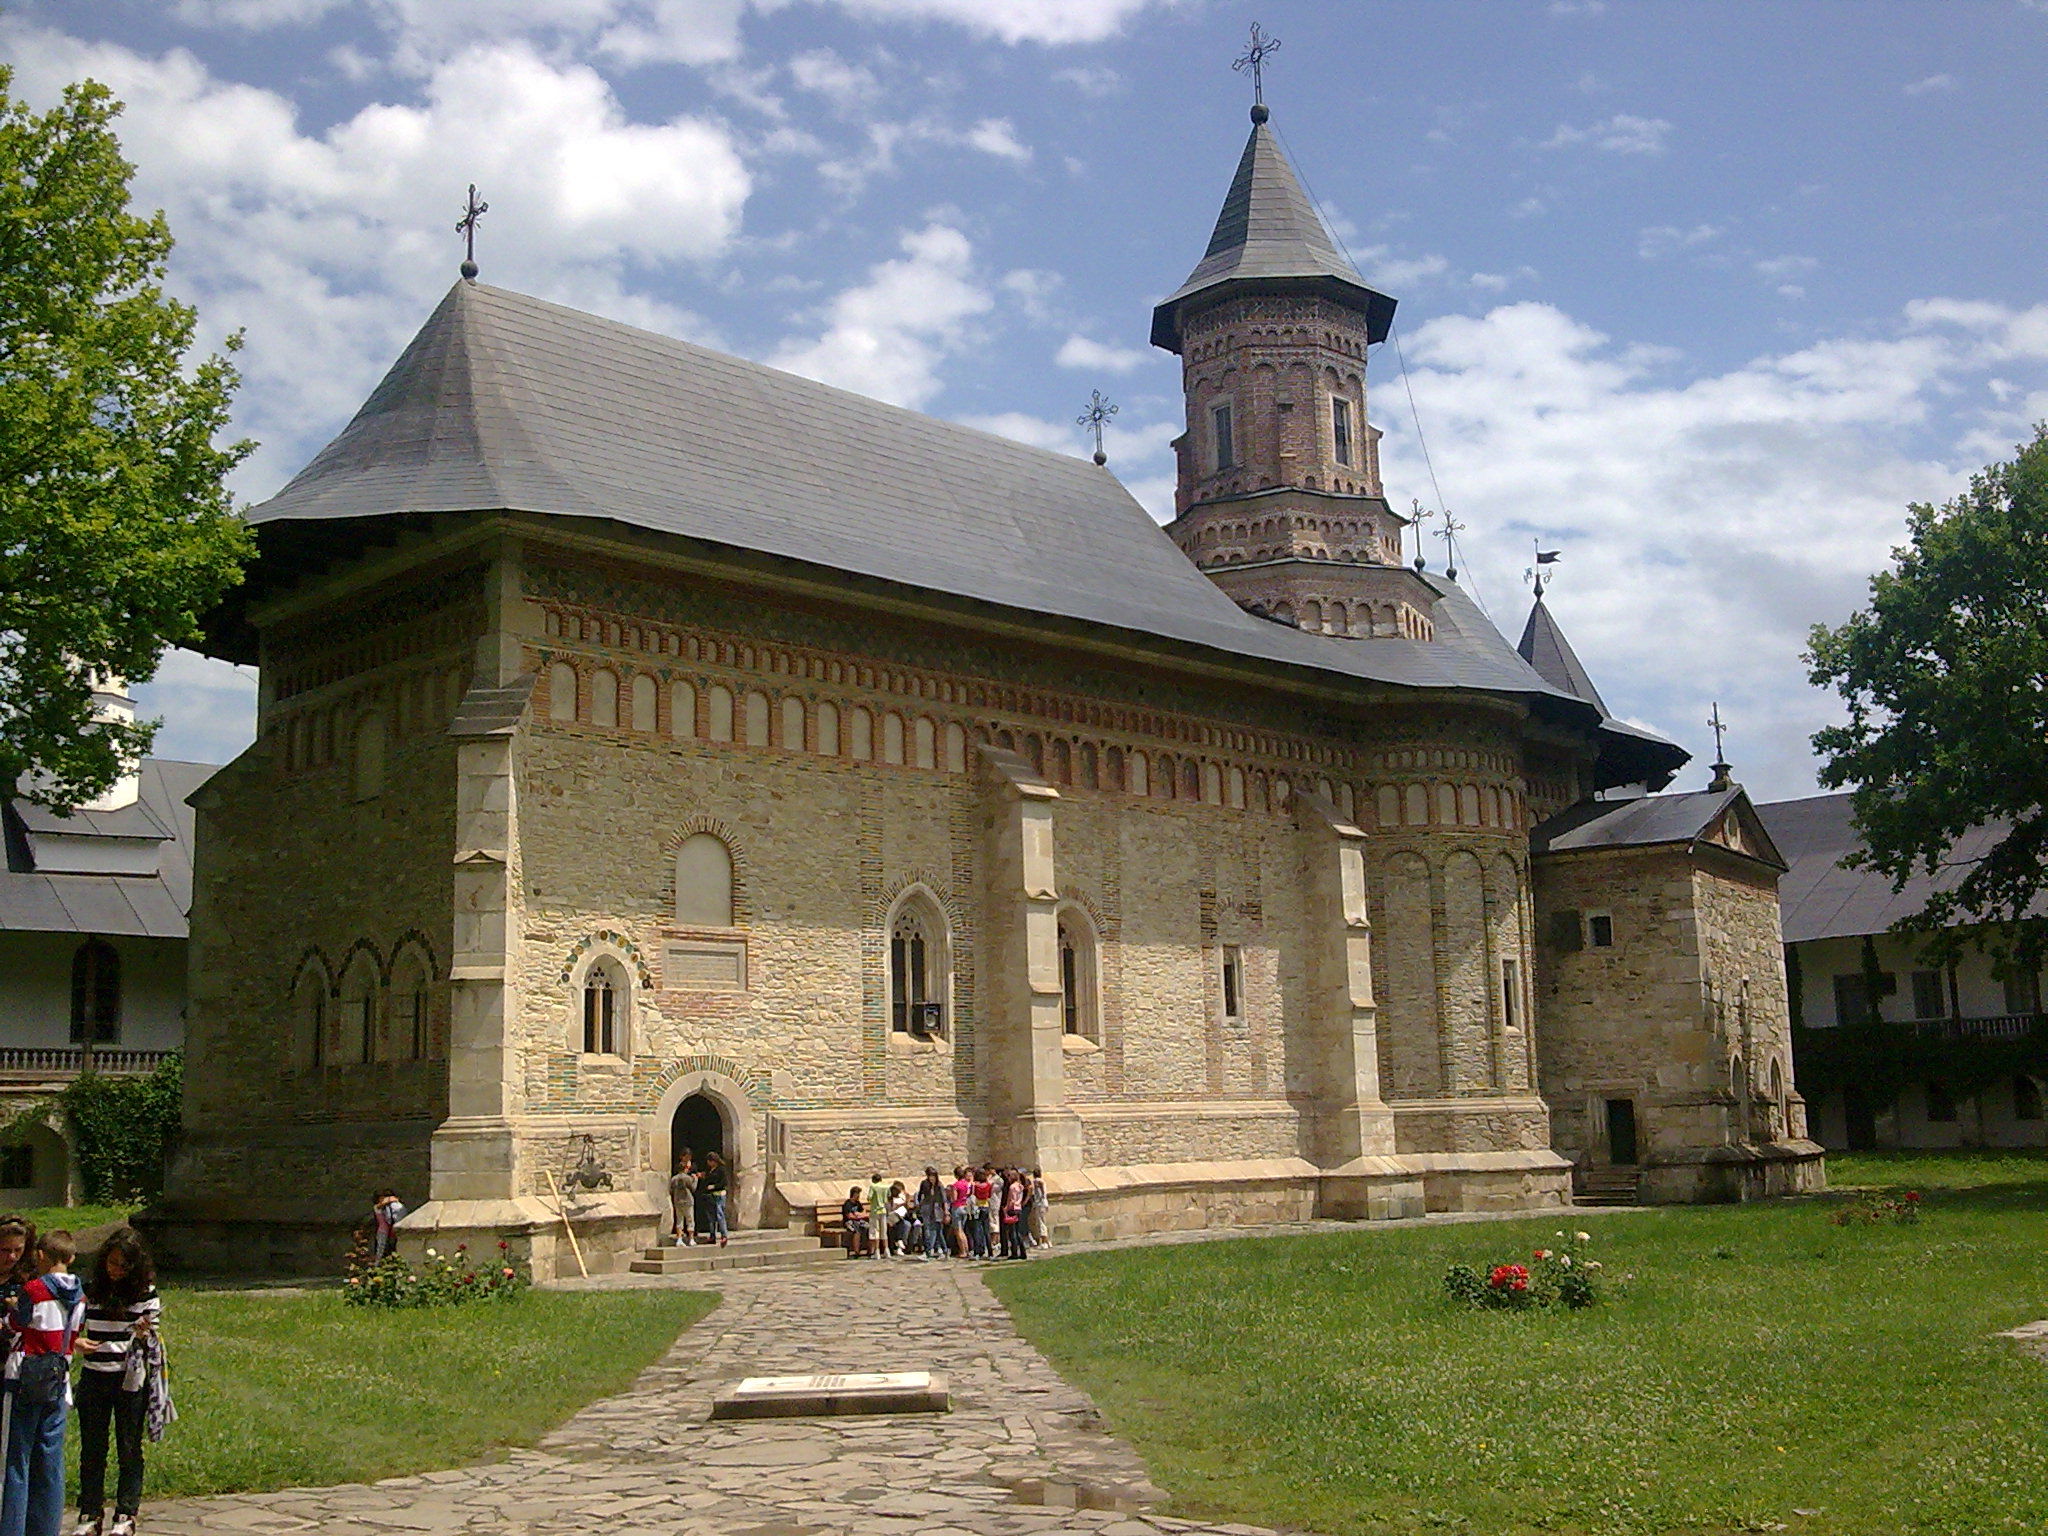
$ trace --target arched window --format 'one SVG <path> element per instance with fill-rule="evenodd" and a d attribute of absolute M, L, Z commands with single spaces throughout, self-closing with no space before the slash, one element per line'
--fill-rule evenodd
<path fill-rule="evenodd" d="M 334 1056 L 338 1062 L 350 1064 L 370 1062 L 375 1057 L 374 1047 L 378 980 L 376 963 L 367 952 L 359 951 L 345 968 L 338 990 L 337 1019 L 338 1036 Z"/>
<path fill-rule="evenodd" d="M 697 705 L 696 689 L 688 680 L 678 680 L 672 685 L 671 697 L 670 734 L 678 738 L 694 738 L 697 733 L 696 709 Z"/>
<path fill-rule="evenodd" d="M 873 720 L 870 711 L 863 707 L 856 707 L 849 716 L 850 754 L 853 758 L 864 761 L 873 759 Z"/>
<path fill-rule="evenodd" d="M 380 713 L 367 713 L 358 721 L 352 742 L 351 757 L 351 779 L 353 794 L 357 800 L 368 799 L 381 793 L 384 777 L 385 737 L 384 719 Z"/>
<path fill-rule="evenodd" d="M 1789 1128 L 1789 1117 L 1783 1066 L 1781 1061 L 1774 1059 L 1771 1064 L 1769 1079 L 1771 1109 L 1774 1120 L 1771 1130 L 1774 1136 L 1786 1134 Z"/>
<path fill-rule="evenodd" d="M 1077 908 L 1062 908 L 1056 921 L 1063 1032 L 1068 1036 L 1094 1041 L 1099 1039 L 1097 996 L 1097 949 L 1093 924 L 1085 913 Z"/>
<path fill-rule="evenodd" d="M 121 1010 L 121 980 L 119 954 L 104 938 L 92 937 L 82 942 L 74 952 L 71 975 L 70 1039 L 75 1043 L 104 1044 L 118 1042 Z"/>
<path fill-rule="evenodd" d="M 1747 1092 L 1747 1084 L 1742 1060 L 1739 1055 L 1732 1058 L 1730 1062 L 1730 1080 L 1729 1089 L 1731 1096 L 1739 1101 L 1745 1097 Z"/>
<path fill-rule="evenodd" d="M 913 759 L 917 767 L 928 769 L 937 767 L 936 752 L 936 723 L 929 717 L 919 716 L 913 723 Z"/>
<path fill-rule="evenodd" d="M 614 727 L 618 726 L 619 686 L 617 674 L 606 668 L 598 668 L 591 676 L 592 722 L 600 727 Z"/>
<path fill-rule="evenodd" d="M 950 972 L 949 944 L 944 916 L 930 897 L 920 892 L 907 896 L 893 913 L 889 929 L 889 981 L 891 1024 L 893 1032 L 923 1036 L 944 1035 L 946 1028 L 946 1006 Z"/>
<path fill-rule="evenodd" d="M 744 739 L 746 746 L 763 747 L 769 745 L 769 731 L 770 709 L 768 697 L 760 691 L 749 691 L 744 697 Z"/>
<path fill-rule="evenodd" d="M 677 850 L 675 866 L 675 918 L 679 926 L 732 927 L 734 922 L 732 864 L 728 846 L 715 834 L 700 832 L 685 838 Z"/>
<path fill-rule="evenodd" d="M 900 715 L 892 711 L 883 716 L 883 762 L 901 766 L 905 761 L 905 739 L 904 722 Z"/>
<path fill-rule="evenodd" d="M 816 712 L 816 724 L 819 753 L 829 756 L 838 756 L 841 750 L 840 737 L 840 719 L 837 706 L 829 701 L 819 703 Z"/>
<path fill-rule="evenodd" d="M 1405 824 L 1415 826 L 1428 825 L 1427 790 L 1421 784 L 1409 784 L 1403 792 L 1403 812 L 1402 819 Z"/>
<path fill-rule="evenodd" d="M 408 947 L 394 966 L 391 988 L 389 1054 L 394 1060 L 426 1060 L 431 1054 L 429 971 L 425 959 L 416 948 Z"/>
<path fill-rule="evenodd" d="M 657 683 L 651 674 L 636 673 L 631 680 L 631 727 L 637 731 L 653 732 L 656 728 L 657 704 Z"/>
<path fill-rule="evenodd" d="M 577 714 L 577 675 L 574 667 L 565 662 L 558 661 L 551 664 L 549 671 L 549 714 L 553 721 L 574 721 Z"/>
<path fill-rule="evenodd" d="M 1145 752 L 1134 750 L 1128 755 L 1126 785 L 1129 793 L 1140 796 L 1150 795 L 1151 790 L 1148 761 Z"/>
<path fill-rule="evenodd" d="M 302 967 L 294 986 L 293 997 L 295 1064 L 303 1070 L 317 1069 L 325 1064 L 328 1056 L 327 1030 L 330 983 L 326 969 L 316 960 L 310 960 Z"/>
<path fill-rule="evenodd" d="M 721 685 L 714 685 L 707 691 L 709 738 L 715 741 L 731 742 L 734 738 L 734 701 L 730 690 Z"/>
<path fill-rule="evenodd" d="M 592 962 L 584 975 L 581 987 L 581 1049 L 585 1055 L 626 1056 L 626 1010 L 627 984 L 622 971 L 607 957 Z"/>
<path fill-rule="evenodd" d="M 781 703 L 781 746 L 788 751 L 803 751 L 806 747 L 805 711 L 804 702 L 799 698 L 786 696 Z"/>
<path fill-rule="evenodd" d="M 945 727 L 944 737 L 945 767 L 950 772 L 964 772 L 966 768 L 966 735 L 963 727 L 956 722 L 949 722 Z"/>

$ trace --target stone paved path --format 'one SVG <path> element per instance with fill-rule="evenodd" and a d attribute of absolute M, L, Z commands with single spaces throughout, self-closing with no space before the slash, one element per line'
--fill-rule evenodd
<path fill-rule="evenodd" d="M 1024 1536 L 1056 1530 L 1134 1536 L 1181 1532 L 1258 1536 L 1258 1528 L 1171 1520 L 1145 1512 L 1160 1496 L 1133 1450 L 1106 1432 L 1091 1403 L 1018 1336 L 976 1269 L 957 1263 L 848 1263 L 842 1267 L 719 1276 L 724 1302 L 622 1395 L 589 1405 L 531 1451 L 513 1452 L 500 1462 L 363 1485 L 146 1505 L 142 1527 L 151 1536 L 226 1536 L 317 1531 L 322 1536 L 387 1536 L 407 1532 L 535 1536 L 595 1532 L 616 1536 L 911 1536 Z M 708 1421 L 712 1391 L 739 1376 L 875 1370 L 942 1370 L 950 1379 L 954 1408 L 943 1415 L 772 1421 Z"/>

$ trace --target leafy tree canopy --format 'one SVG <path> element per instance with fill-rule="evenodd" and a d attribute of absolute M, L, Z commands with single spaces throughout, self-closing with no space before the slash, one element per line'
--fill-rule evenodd
<path fill-rule="evenodd" d="M 148 680 L 167 645 L 196 641 L 201 617 L 239 577 L 251 544 L 222 481 L 253 445 L 216 446 L 239 377 L 226 358 L 214 354 L 189 367 L 195 312 L 167 298 L 161 286 L 172 239 L 161 211 L 146 219 L 129 211 L 130 166 L 110 126 L 121 106 L 96 82 L 70 86 L 61 105 L 39 115 L 11 96 L 12 72 L 0 66 L 0 794 L 16 786 L 48 804 L 73 804 L 96 797 L 118 777 L 122 761 L 147 752 L 156 724 L 94 720 L 92 694 L 96 679 Z"/>
<path fill-rule="evenodd" d="M 1982 922 L 1991 953 L 2029 971 L 2041 965 L 2048 936 L 2030 914 L 2048 887 L 2048 557 L 2048 423 L 2008 461 L 1975 475 L 1968 490 L 1940 508 L 1917 503 L 1910 508 L 1907 544 L 1893 551 L 1894 568 L 1873 577 L 1869 606 L 1838 628 L 1815 627 L 1808 658 L 1814 684 L 1833 687 L 1847 704 L 1848 722 L 1816 733 L 1823 786 L 1854 786 L 1854 814 L 1867 849 L 1855 860 L 1889 876 L 1897 889 L 1917 873 L 1942 875 L 1941 884 L 1909 927 L 1933 933 L 1933 958 L 1952 959 L 1965 941 L 1950 925 Z M 1964 865 L 1950 855 L 1959 837 L 1975 828 L 1990 828 L 1998 840 L 1980 860 Z"/>

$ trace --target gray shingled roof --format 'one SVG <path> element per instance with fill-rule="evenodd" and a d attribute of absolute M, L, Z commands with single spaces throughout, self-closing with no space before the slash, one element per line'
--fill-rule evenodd
<path fill-rule="evenodd" d="M 1540 594 L 1535 599 L 1516 651 L 1547 683 L 1592 705 L 1605 717 L 1610 713 Z"/>
<path fill-rule="evenodd" d="M 262 551 L 245 594 L 274 590 L 294 566 L 333 558 L 337 525 L 361 523 L 363 545 L 392 537 L 369 520 L 427 513 L 509 511 L 615 522 L 1066 622 L 1364 681 L 1565 698 L 1528 667 L 1456 585 L 1437 580 L 1436 640 L 1334 640 L 1249 616 L 1197 570 L 1111 474 L 1087 462 L 897 408 L 771 368 L 502 289 L 464 282 L 454 286 L 349 426 L 273 499 L 251 510 Z"/>
<path fill-rule="evenodd" d="M 1542 822 L 1532 831 L 1532 850 L 1537 854 L 1586 851 L 1599 849 L 1690 844 L 1704 835 L 1733 803 L 1747 798 L 1739 784 L 1725 790 L 1642 796 L 1626 800 L 1582 802 Z M 1761 861 L 1783 868 L 1786 860 L 1768 847 Z"/>
<path fill-rule="evenodd" d="M 1153 345 L 1179 353 L 1179 318 L 1187 301 L 1237 283 L 1282 284 L 1316 283 L 1334 287 L 1367 312 L 1368 334 L 1372 343 L 1386 339 L 1397 301 L 1370 288 L 1337 246 L 1303 188 L 1269 124 L 1255 115 L 1254 125 L 1203 258 L 1185 282 L 1155 309 L 1151 337 Z"/>
<path fill-rule="evenodd" d="M 1843 869 L 1839 860 L 1864 846 L 1853 824 L 1851 792 L 1757 805 L 1758 813 L 1788 861 L 1789 871 L 1780 883 L 1781 923 L 1786 943 L 1884 933 L 1900 920 L 1919 914 L 1930 894 L 1958 886 L 1973 865 L 2006 834 L 2004 825 L 1978 828 L 1959 838 L 1944 869 L 1935 876 L 1916 875 L 1896 893 L 1888 876 L 1871 868 Z M 2048 915 L 2046 903 L 2034 915 Z"/>
<path fill-rule="evenodd" d="M 194 815 L 185 800 L 217 770 L 215 765 L 163 759 L 145 759 L 139 770 L 139 798 L 134 806 L 111 812 L 80 811 L 67 818 L 17 799 L 4 806 L 7 857 L 0 871 L 0 931 L 68 932 L 183 939 L 191 898 Z M 48 873 L 35 870 L 27 856 L 29 829 L 130 838 L 153 835 L 158 842 L 157 872 L 154 876 Z"/>

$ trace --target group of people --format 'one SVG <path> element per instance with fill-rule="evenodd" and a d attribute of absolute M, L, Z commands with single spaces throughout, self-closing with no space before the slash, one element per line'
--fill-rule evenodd
<path fill-rule="evenodd" d="M 1032 1248 L 1050 1244 L 1049 1201 L 1042 1170 L 1007 1167 L 956 1167 L 950 1182 L 930 1165 L 914 1194 L 900 1180 L 885 1184 L 880 1173 L 872 1174 L 866 1191 L 852 1185 L 840 1209 L 850 1251 L 856 1256 L 980 1259 L 1027 1259 Z"/>
<path fill-rule="evenodd" d="M 701 1242 L 727 1246 L 729 1235 L 727 1200 L 731 1175 L 719 1152 L 705 1152 L 701 1168 L 693 1151 L 684 1150 L 669 1183 L 672 1216 L 671 1237 L 678 1246 L 691 1246 Z"/>
<path fill-rule="evenodd" d="M 175 1413 L 168 1390 L 153 1261 L 137 1233 L 124 1226 L 112 1231 L 86 1265 L 83 1282 L 71 1269 L 78 1256 L 72 1234 L 61 1229 L 41 1232 L 20 1215 L 0 1216 L 0 1345 L 0 1442 L 4 1442 L 4 1484 L 0 1484 L 0 1536 L 59 1536 L 63 1516 L 66 1429 L 74 1406 L 80 1424 L 79 1521 L 72 1536 L 132 1536 L 142 1498 L 144 1439 L 157 1440 Z M 117 1454 L 118 1477 L 112 1521 L 107 1522 L 105 1493 L 110 1435 Z M 74 1358 L 82 1363 L 74 1384 Z"/>

